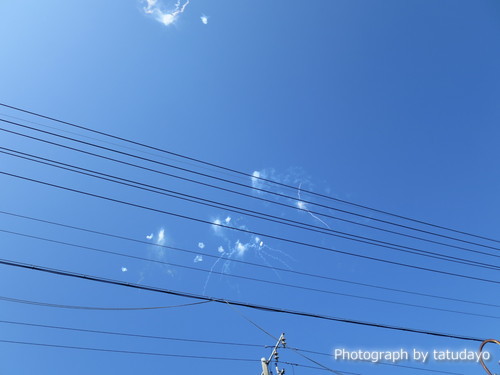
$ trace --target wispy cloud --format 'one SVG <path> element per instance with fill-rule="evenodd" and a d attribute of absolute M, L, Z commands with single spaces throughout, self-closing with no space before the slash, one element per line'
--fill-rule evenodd
<path fill-rule="evenodd" d="M 165 229 L 163 228 L 161 228 L 158 233 L 156 243 L 158 245 L 164 245 L 166 240 L 165 237 Z"/>
<path fill-rule="evenodd" d="M 213 220 L 212 219 L 212 223 L 211 227 L 213 231 L 216 235 L 221 235 L 224 228 L 221 226 L 223 225 L 221 220 L 218 218 Z"/>
<path fill-rule="evenodd" d="M 253 188 L 257 188 L 257 189 L 261 188 L 261 182 L 260 178 L 266 178 L 266 177 L 261 175 L 264 174 L 259 171 L 254 171 L 252 174 L 251 180 L 252 186 Z"/>
<path fill-rule="evenodd" d="M 219 263 L 222 263 L 221 269 L 222 273 L 231 273 L 234 258 L 242 259 L 255 256 L 261 259 L 263 263 L 271 267 L 279 278 L 281 278 L 271 263 L 278 263 L 289 269 L 292 269 L 286 260 L 296 261 L 290 255 L 278 249 L 271 247 L 259 236 L 237 233 L 229 229 L 236 228 L 250 230 L 242 221 L 242 217 L 235 217 L 225 216 L 225 219 L 219 219 L 212 220 L 214 233 L 218 237 L 225 242 L 225 246 L 220 245 L 217 249 L 219 256 L 214 262 L 206 279 L 204 289 L 204 294 L 207 288 L 213 271 Z"/>
<path fill-rule="evenodd" d="M 242 243 L 238 240 L 236 241 L 235 247 L 238 256 L 243 257 L 249 246 L 247 243 Z"/>
<path fill-rule="evenodd" d="M 196 255 L 194 259 L 194 263 L 202 262 L 203 260 L 203 259 L 202 255 Z"/>
<path fill-rule="evenodd" d="M 309 215 L 315 219 L 323 224 L 326 228 L 331 229 L 329 225 L 324 221 L 317 216 L 312 213 L 308 208 L 305 202 L 302 201 L 301 195 L 301 191 L 302 183 L 300 183 L 298 187 L 297 194 L 299 200 L 297 202 L 297 207 L 301 210 L 303 210 L 309 213 Z"/>
<path fill-rule="evenodd" d="M 263 247 L 264 243 L 260 238 L 261 237 L 255 237 L 254 240 L 256 244 L 258 244 L 259 247 Z"/>
<path fill-rule="evenodd" d="M 286 188 L 279 186 L 265 180 L 271 180 L 278 183 L 296 186 L 301 182 L 310 189 L 313 188 L 309 178 L 301 168 L 290 167 L 285 172 L 279 172 L 272 168 L 266 168 L 259 170 L 255 170 L 250 177 L 252 189 L 263 189 L 276 193 L 287 194 L 291 193 Z M 255 190 L 253 193 L 266 194 L 266 192 Z M 278 197 L 274 196 L 278 201 Z"/>
<path fill-rule="evenodd" d="M 121 267 L 121 271 L 123 272 L 127 272 L 129 270 L 125 267 Z"/>
<path fill-rule="evenodd" d="M 152 253 L 153 257 L 159 260 L 165 259 L 164 258 L 166 254 L 166 248 L 162 247 L 167 243 L 166 233 L 164 228 L 160 228 L 156 234 L 155 236 L 153 233 L 145 237 L 149 240 L 153 240 Z"/>
<path fill-rule="evenodd" d="M 177 20 L 179 16 L 183 13 L 190 2 L 190 0 L 186 0 L 182 5 L 180 0 L 177 1 L 172 9 L 168 10 L 164 10 L 163 5 L 157 0 L 145 0 L 145 5 L 144 9 L 145 13 L 152 16 L 159 22 L 167 26 L 174 24 Z"/>
<path fill-rule="evenodd" d="M 210 17 L 203 15 L 200 18 L 201 22 L 206 25 L 208 24 L 208 18 Z"/>
<path fill-rule="evenodd" d="M 327 223 L 312 212 L 309 208 L 308 203 L 302 199 L 302 186 L 306 184 L 307 190 L 312 190 L 312 184 L 309 178 L 305 176 L 303 171 L 300 169 L 290 169 L 285 173 L 278 174 L 274 169 L 270 168 L 269 169 L 255 170 L 250 178 L 253 193 L 261 195 L 273 193 L 272 197 L 275 201 L 285 203 L 290 206 L 292 205 L 297 207 L 301 211 L 307 212 L 312 218 L 318 221 L 324 226 L 329 229 L 331 228 Z M 297 192 L 297 201 L 291 197 L 284 197 L 281 195 L 289 195 L 290 193 L 278 186 L 266 182 L 265 179 L 271 180 L 282 184 L 291 185 L 298 185 Z"/>

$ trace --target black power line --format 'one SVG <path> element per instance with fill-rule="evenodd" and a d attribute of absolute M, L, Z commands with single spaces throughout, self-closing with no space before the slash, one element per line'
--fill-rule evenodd
<path fill-rule="evenodd" d="M 103 146 L 39 129 L 29 126 L 3 119 L 0 119 L 0 121 L 13 125 L 56 137 L 119 154 L 190 173 L 224 182 L 242 186 L 248 189 L 248 185 L 239 183 L 218 177 L 181 167 L 121 151 L 108 147 Z M 372 217 L 333 207 L 323 205 L 302 199 L 303 203 L 311 204 L 358 217 L 396 226 L 407 229 L 465 243 L 492 249 L 500 250 L 500 248 L 478 243 L 457 238 L 408 226 Z M 161 174 L 225 191 L 256 199 L 267 201 L 271 203 L 291 208 L 296 209 L 294 206 L 239 192 L 233 190 L 183 177 L 178 176 L 168 173 L 162 172 Z M 343 219 L 317 211 L 309 210 L 309 212 L 325 217 L 340 220 L 354 224 L 404 236 L 431 242 L 433 241 L 414 236 L 355 222 L 351 220 Z M 112 158 L 99 156 L 89 152 L 80 150 L 64 145 L 30 136 L 5 129 L 0 129 L 2 131 L 7 132 L 69 149 L 121 163 L 129 165 L 133 164 L 120 161 Z M 288 199 L 298 200 L 294 197 L 259 188 L 253 188 L 253 189 Z M 142 169 L 150 170 L 144 167 L 133 165 Z"/>
<path fill-rule="evenodd" d="M 150 310 L 165 309 L 178 308 L 192 306 L 207 303 L 210 301 L 204 301 L 179 305 L 163 306 L 132 307 L 108 307 L 88 306 L 74 305 L 58 304 L 36 301 L 14 298 L 4 296 L 0 296 L 0 301 L 4 301 L 8 302 L 24 304 L 53 308 L 67 309 L 76 310 L 86 310 L 109 311 L 137 311 Z"/>
<path fill-rule="evenodd" d="M 131 355 L 142 355 L 149 356 L 179 358 L 188 359 L 211 360 L 225 361 L 244 362 L 251 362 L 255 363 L 261 361 L 256 359 L 244 358 L 220 357 L 177 354 L 162 353 L 121 350 L 101 348 L 75 346 L 51 344 L 9 340 L 0 340 L 0 343 L 21 345 L 43 347 L 62 349 L 68 349 L 98 352 L 114 353 Z M 320 370 L 324 370 L 323 368 L 288 362 L 280 362 L 290 366 Z M 360 375 L 360 374 L 349 373 L 344 371 L 343 372 L 347 374 Z"/>
<path fill-rule="evenodd" d="M 0 320 L 0 324 L 8 324 L 12 325 L 33 327 L 78 332 L 97 334 L 116 336 L 162 340 L 185 342 L 194 343 L 217 345 L 238 346 L 260 348 L 267 348 L 267 345 L 263 345 L 247 343 L 207 340 L 196 339 L 188 338 L 170 337 L 153 335 L 139 334 L 112 331 L 96 330 L 62 326 L 49 325 L 15 321 L 4 320 Z"/>
<path fill-rule="evenodd" d="M 472 260 L 429 251 L 407 246 L 348 233 L 331 229 L 327 229 L 293 220 L 280 217 L 261 212 L 219 202 L 148 184 L 128 179 L 73 165 L 10 149 L 4 147 L 0 147 L 0 153 L 61 169 L 130 187 L 202 205 L 226 210 L 232 212 L 264 220 L 340 238 L 380 247 L 393 250 L 455 263 L 465 264 L 477 267 L 498 270 L 500 266 Z M 500 258 L 500 255 L 491 254 L 471 249 L 467 249 L 466 251 L 485 255 Z"/>
<path fill-rule="evenodd" d="M 227 305 L 228 303 L 234 306 L 245 307 L 262 311 L 273 312 L 297 316 L 307 317 L 319 319 L 363 326 L 381 328 L 390 330 L 421 334 L 452 339 L 479 342 L 485 341 L 483 339 L 474 337 L 431 331 L 371 322 L 335 317 L 321 314 L 305 312 L 288 309 L 255 304 L 244 302 L 230 300 L 214 297 L 210 297 L 197 294 L 173 290 L 152 286 L 127 282 L 85 274 L 86 275 L 64 270 L 45 267 L 4 259 L 0 259 L 0 265 L 2 265 L 46 273 L 59 276 L 63 276 L 105 284 L 125 287 L 133 289 L 153 292 L 206 301 L 210 301 Z"/>
<path fill-rule="evenodd" d="M 270 179 L 265 178 L 223 166 L 196 158 L 191 157 L 149 145 L 129 139 L 86 127 L 31 111 L 3 103 L 0 103 L 1 106 L 59 123 L 94 133 L 149 149 L 181 158 L 241 175 L 249 178 L 253 178 L 273 184 L 296 190 L 295 186 Z M 494 242 L 500 243 L 500 240 L 495 239 L 435 224 L 382 210 L 344 200 L 308 190 L 303 190 L 303 192 L 312 195 L 364 209 L 417 223 L 440 229 L 446 230 L 452 232 Z"/>
<path fill-rule="evenodd" d="M 236 259 L 227 259 L 227 261 L 283 272 L 309 277 L 316 278 L 355 285 L 382 290 L 439 299 L 449 301 L 492 307 L 500 307 L 500 304 L 487 303 L 478 301 L 474 301 L 423 293 L 401 289 L 386 287 L 349 280 L 336 278 L 329 276 L 293 270 L 287 268 L 273 267 L 267 265 Z M 0 214 L 2 214 L 24 219 L 43 223 L 70 229 L 126 241 L 139 244 L 150 245 L 152 244 L 149 242 L 123 236 L 65 224 L 4 211 L 0 210 Z M 220 258 L 218 256 L 200 251 L 196 251 L 165 245 L 156 244 L 153 246 L 161 248 L 214 258 Z"/>
<path fill-rule="evenodd" d="M 461 373 L 452 372 L 433 369 L 404 365 L 393 363 L 378 362 L 374 365 L 380 365 L 396 367 L 428 372 L 444 374 L 453 375 L 466 375 Z M 314 351 L 303 349 L 290 347 L 286 346 L 285 349 L 298 352 L 302 352 L 319 355 L 323 356 L 332 357 L 332 354 Z"/>
<path fill-rule="evenodd" d="M 0 340 L 0 343 L 16 344 L 43 347 L 47 347 L 65 349 L 83 350 L 88 351 L 100 352 L 115 353 L 128 354 L 141 355 L 165 357 L 170 357 L 190 359 L 212 360 L 227 361 L 250 362 L 258 362 L 258 360 L 246 358 L 219 357 L 209 356 L 202 356 L 182 354 L 175 354 L 152 352 L 146 352 L 122 350 L 100 348 L 86 347 L 64 345 L 60 345 L 43 343 L 38 343 L 22 341 L 6 340 Z"/>
<path fill-rule="evenodd" d="M 248 317 L 233 306 L 228 302 L 226 301 L 227 305 L 236 313 L 246 320 L 253 326 L 265 334 L 265 335 L 270 337 L 277 341 L 281 346 L 285 346 L 284 340 L 281 339 L 283 335 L 279 339 L 277 338 Z M 307 360 L 319 366 L 325 370 L 335 373 L 338 375 L 342 375 L 341 373 L 328 367 L 309 357 L 305 355 L 298 351 L 295 352 Z"/>
<path fill-rule="evenodd" d="M 146 339 L 163 340 L 192 343 L 216 345 L 235 346 L 243 347 L 264 348 L 270 347 L 269 345 L 253 344 L 249 343 L 233 342 L 185 338 L 158 336 L 154 335 L 136 334 L 124 332 L 109 331 L 85 329 L 80 328 L 59 326 L 22 322 L 14 321 L 0 320 L 0 324 L 6 324 L 22 326 L 42 328 L 78 332 L 116 336 L 137 338 Z M 287 362 L 282 362 L 282 363 L 295 366 L 314 368 L 309 366 Z M 128 353 L 126 354 L 141 354 L 152 355 L 144 352 L 138 352 Z M 204 357 L 195 357 L 199 359 L 207 359 Z M 300 349 L 302 351 L 307 352 L 309 351 Z M 342 371 L 342 373 L 347 373 L 349 372 Z M 60 348 L 65 346 L 56 346 Z M 75 347 L 67 347 L 71 349 Z M 295 348 L 294 350 L 299 350 Z"/>
<path fill-rule="evenodd" d="M 117 199 L 66 187 L 2 171 L 0 171 L 0 174 L 60 189 L 117 203 L 154 212 L 165 214 L 174 217 L 196 222 L 229 229 L 249 234 L 266 237 L 285 242 L 298 245 L 355 257 L 394 265 L 436 273 L 451 276 L 496 284 L 500 284 L 500 281 L 461 274 L 408 264 L 354 253 L 299 241 L 249 230 L 241 228 L 226 226 L 222 224 L 215 223 L 205 220 L 181 214 L 145 206 Z"/>
<path fill-rule="evenodd" d="M 0 233 L 5 233 L 23 237 L 57 244 L 67 246 L 75 247 L 81 249 L 138 260 L 166 265 L 211 274 L 251 281 L 308 291 L 353 298 L 365 300 L 399 305 L 409 307 L 413 307 L 437 311 L 446 312 L 479 317 L 495 319 L 500 319 L 500 316 L 495 316 L 483 314 L 473 313 L 456 310 L 440 308 L 416 304 L 393 301 L 379 298 L 362 296 L 348 293 L 345 293 L 293 284 L 256 278 L 242 275 L 232 274 L 211 270 L 170 262 L 121 253 L 119 252 L 62 241 L 31 235 L 11 231 L 0 229 Z M 144 308 L 136 308 L 139 309 L 146 309 Z"/>

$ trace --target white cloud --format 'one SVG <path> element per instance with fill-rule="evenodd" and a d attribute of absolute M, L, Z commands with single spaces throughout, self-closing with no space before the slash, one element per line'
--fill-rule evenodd
<path fill-rule="evenodd" d="M 217 249 L 219 253 L 223 254 L 225 251 L 223 246 L 219 246 L 218 249 Z"/>
<path fill-rule="evenodd" d="M 144 8 L 145 13 L 152 16 L 159 22 L 167 26 L 174 24 L 177 20 L 180 15 L 184 12 L 187 6 L 190 2 L 190 0 L 186 0 L 182 6 L 180 0 L 175 3 L 174 8 L 168 11 L 163 10 L 161 4 L 159 4 L 158 0 L 145 0 L 146 5 Z"/>
<path fill-rule="evenodd" d="M 121 271 L 123 272 L 127 272 L 129 270 L 125 267 L 121 267 Z"/>
<path fill-rule="evenodd" d="M 259 246 L 262 247 L 263 247 L 264 244 L 263 241 L 260 241 Z"/>
<path fill-rule="evenodd" d="M 162 247 L 165 246 L 167 240 L 166 237 L 165 229 L 161 228 L 158 232 L 154 241 L 154 246 L 153 251 L 154 257 L 160 260 L 164 259 L 164 258 L 166 254 L 166 248 Z"/>
<path fill-rule="evenodd" d="M 196 255 L 196 257 L 194 259 L 194 263 L 202 262 L 203 261 L 203 257 L 200 255 Z"/>
<path fill-rule="evenodd" d="M 203 242 L 199 242 L 198 245 L 199 248 L 202 249 L 206 246 L 205 245 Z"/>
<path fill-rule="evenodd" d="M 248 248 L 248 244 L 244 244 L 242 243 L 238 240 L 235 245 L 235 250 L 236 250 L 238 255 L 241 257 L 243 256 Z"/>
<path fill-rule="evenodd" d="M 229 224 L 231 220 L 231 217 L 229 216 L 227 216 L 225 220 L 226 224 Z"/>
<path fill-rule="evenodd" d="M 202 23 L 206 25 L 208 24 L 208 16 L 202 15 L 200 18 Z"/>
<path fill-rule="evenodd" d="M 221 227 L 222 223 L 222 221 L 220 219 L 216 219 L 212 221 L 213 225 L 211 226 L 215 234 L 220 235 L 223 228 Z"/>
<path fill-rule="evenodd" d="M 158 233 L 156 243 L 158 245 L 164 245 L 165 243 L 165 232 L 164 228 L 161 228 Z"/>
<path fill-rule="evenodd" d="M 300 182 L 298 187 L 297 194 L 299 201 L 297 201 L 297 207 L 302 210 L 304 210 L 309 213 L 309 215 L 320 222 L 326 227 L 330 230 L 330 226 L 324 221 L 317 216 L 312 213 L 308 208 L 306 204 L 301 199 L 301 192 L 302 182 Z"/>
<path fill-rule="evenodd" d="M 151 233 L 151 234 L 146 236 L 146 239 L 151 240 L 153 237 L 153 233 Z"/>
<path fill-rule="evenodd" d="M 251 179 L 252 185 L 254 188 L 258 188 L 260 184 L 260 182 L 259 178 L 261 177 L 261 173 L 258 171 L 253 171 Z"/>
<path fill-rule="evenodd" d="M 156 6 L 157 0 L 146 0 L 146 2 L 147 6 L 144 9 L 147 14 L 151 14 L 152 13 L 152 9 Z"/>

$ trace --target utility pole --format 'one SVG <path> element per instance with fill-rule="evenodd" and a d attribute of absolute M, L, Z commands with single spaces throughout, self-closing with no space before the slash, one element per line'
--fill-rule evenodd
<path fill-rule="evenodd" d="M 261 358 L 262 371 L 261 375 L 270 375 L 273 373 L 269 369 L 270 363 L 274 360 L 275 363 L 276 375 L 285 375 L 285 369 L 280 370 L 278 366 L 279 355 L 278 352 L 278 348 L 281 347 L 285 348 L 286 346 L 285 334 L 282 333 L 273 349 L 271 354 L 268 359 L 264 358 L 265 357 Z"/>

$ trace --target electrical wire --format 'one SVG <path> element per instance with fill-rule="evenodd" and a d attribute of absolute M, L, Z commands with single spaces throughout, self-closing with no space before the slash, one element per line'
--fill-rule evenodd
<path fill-rule="evenodd" d="M 271 347 L 268 345 L 264 345 L 248 343 L 207 340 L 185 338 L 150 335 L 111 331 L 95 330 L 70 327 L 49 325 L 15 321 L 0 320 L 0 324 L 8 324 L 12 325 L 33 327 L 51 329 L 78 332 L 128 337 L 161 340 L 206 344 L 214 345 L 237 346 L 245 347 L 262 348 Z M 416 370 L 440 373 L 454 375 L 464 375 L 464 374 L 452 372 L 435 370 L 397 364 L 393 364 L 382 362 L 376 364 L 379 365 L 385 365 L 412 369 Z M 282 348 L 297 352 L 304 352 L 330 357 L 332 356 L 330 354 L 286 346 Z M 303 365 L 280 361 L 280 362 L 284 364 L 300 366 L 305 367 Z M 355 374 L 350 372 L 340 371 L 345 374 Z M 266 331 L 267 335 L 274 338 L 275 337 Z M 255 322 L 248 320 L 253 324 Z M 262 328 L 257 325 L 260 330 Z"/>
<path fill-rule="evenodd" d="M 16 126 L 60 138 L 108 151 L 122 155 L 149 162 L 212 179 L 241 186 L 247 188 L 250 186 L 218 177 L 181 167 L 151 159 L 103 146 L 43 130 L 4 119 L 0 119 L 0 121 Z M 491 249 L 500 250 L 500 248 L 474 242 L 412 227 L 368 216 L 337 208 L 324 205 L 306 200 L 302 200 L 303 203 L 311 204 L 346 214 L 387 224 L 448 239 Z M 288 199 L 296 200 L 297 198 L 267 190 L 253 187 L 254 190 L 261 191 L 273 195 Z M 0 129 L 2 131 L 57 145 L 56 143 L 4 129 Z M 223 188 L 219 186 L 218 189 L 242 195 L 248 196 L 251 198 L 265 200 L 265 198 L 239 192 L 229 189 Z M 315 211 L 309 210 L 311 213 L 340 220 L 336 217 Z M 389 231 L 389 230 L 363 224 L 363 226 L 373 227 L 375 229 Z M 214 187 L 214 185 L 199 182 L 195 182 L 207 186 Z M 65 148 L 77 150 L 71 147 L 63 145 L 58 145 Z M 180 178 L 172 174 L 162 173 L 171 177 Z M 282 205 L 296 209 L 296 207 L 281 203 Z M 184 178 L 181 179 L 193 182 L 196 180 Z M 279 202 L 268 200 L 275 204 L 280 204 Z M 360 225 L 362 224 L 350 221 L 354 224 Z M 402 235 L 400 232 L 393 232 Z M 88 155 L 93 153 L 86 152 Z M 409 234 L 404 236 L 411 237 Z M 113 158 L 105 158 L 111 160 Z"/>
<path fill-rule="evenodd" d="M 281 341 L 281 337 L 279 338 L 276 337 L 263 328 L 258 324 L 249 318 L 230 303 L 227 301 L 225 301 L 228 306 L 236 313 L 239 315 L 248 322 L 266 335 L 272 338 L 277 342 L 282 344 L 284 348 L 285 344 Z M 304 355 L 299 353 L 299 354 L 313 363 L 319 366 L 325 370 L 335 373 L 338 375 L 342 375 L 340 372 L 327 367 L 316 361 L 309 358 Z"/>
<path fill-rule="evenodd" d="M 326 229 L 316 226 L 260 212 L 199 197 L 127 179 L 81 167 L 6 148 L 0 146 L 0 153 L 65 170 L 134 188 L 206 206 L 224 209 L 231 212 L 306 230 L 340 238 L 393 250 L 436 259 L 490 269 L 500 269 L 500 266 L 474 261 L 467 259 L 429 251 L 413 247 L 406 246 L 330 229 Z M 465 249 L 468 251 L 494 257 L 500 258 L 500 255 L 492 254 L 470 249 Z"/>
<path fill-rule="evenodd" d="M 374 364 L 377 365 L 390 366 L 394 367 L 405 368 L 419 371 L 423 371 L 435 373 L 439 373 L 451 375 L 464 375 L 466 374 L 453 372 L 431 369 L 424 368 L 418 367 L 405 365 L 393 363 L 378 362 Z M 297 348 L 290 347 L 286 346 L 285 349 L 299 352 L 303 352 L 320 355 L 330 357 L 332 357 L 332 354 L 325 353 L 308 350 Z"/>
<path fill-rule="evenodd" d="M 117 159 L 84 150 L 54 142 L 24 134 L 16 132 L 11 130 L 0 128 L 1 131 L 16 135 L 37 141 L 67 149 L 87 155 L 129 166 L 154 173 L 173 178 L 211 188 L 262 201 L 268 203 L 295 210 L 299 209 L 296 206 L 270 199 L 229 189 L 219 186 L 173 174 Z M 459 246 L 412 235 L 405 233 L 398 232 L 351 220 L 311 210 L 307 210 L 311 213 L 328 218 L 348 223 L 359 226 L 373 229 L 387 233 L 395 234 L 396 235 L 419 240 L 426 242 L 463 250 L 474 252 L 478 252 L 477 250 L 473 250 Z M 318 226 L 322 231 L 329 230 Z M 500 248 L 490 247 L 491 249 L 500 250 Z M 489 253 L 482 253 L 486 255 L 495 256 Z M 280 218 L 282 221 L 287 219 Z M 311 224 L 302 224 L 311 226 Z"/>
<path fill-rule="evenodd" d="M 500 316 L 495 316 L 441 308 L 410 303 L 401 302 L 379 298 L 363 296 L 347 293 L 345 293 L 293 284 L 256 278 L 242 275 L 232 274 L 211 270 L 170 262 L 121 253 L 119 252 L 98 248 L 57 240 L 0 229 L 0 233 L 4 233 L 23 237 L 78 248 L 91 251 L 138 260 L 172 266 L 210 274 L 223 276 L 285 287 L 333 295 L 391 304 L 415 308 L 419 308 L 450 313 L 494 319 L 500 319 Z"/>
<path fill-rule="evenodd" d="M 261 181 L 296 190 L 295 186 L 270 179 L 258 176 L 209 162 L 149 145 L 129 139 L 86 127 L 31 111 L 3 103 L 0 103 L 1 106 L 42 118 L 84 130 L 135 145 L 188 160 L 227 171 L 250 178 L 254 178 Z M 500 240 L 466 232 L 416 219 L 363 205 L 308 190 L 303 190 L 303 192 L 312 195 L 360 208 L 402 219 L 440 229 L 489 241 L 500 243 Z"/>
<path fill-rule="evenodd" d="M 15 321 L 0 320 L 0 324 L 6 324 L 50 329 L 88 333 L 119 336 L 150 339 L 174 341 L 194 343 L 216 345 L 237 346 L 259 348 L 266 348 L 271 346 L 265 345 L 249 343 L 233 342 L 195 339 L 150 335 L 111 331 L 95 330 L 70 327 L 49 325 L 32 323 Z M 464 375 L 453 372 L 441 371 L 402 365 L 380 362 L 376 364 L 408 368 L 423 371 L 427 371 L 455 375 Z M 296 348 L 285 346 L 284 349 L 315 354 L 324 356 L 331 357 L 331 354 Z M 355 374 L 345 371 L 340 371 L 345 374 Z M 266 331 L 267 335 L 273 338 L 275 337 Z M 292 365 L 292 363 L 280 361 L 282 363 Z M 305 366 L 298 364 L 293 364 L 297 366 Z M 263 327 L 257 326 L 260 330 Z M 253 325 L 253 321 L 249 320 Z"/>
<path fill-rule="evenodd" d="M 158 209 L 121 200 L 79 190 L 26 177 L 1 171 L 0 174 L 36 183 L 43 185 L 92 197 L 108 201 L 163 214 L 178 218 L 219 227 L 225 228 L 244 233 L 265 237 L 293 244 L 336 253 L 351 256 L 358 258 L 414 269 L 467 279 L 496 284 L 500 284 L 500 281 L 455 273 L 451 272 L 413 265 L 374 257 L 345 251 L 308 243 L 300 241 L 268 234 L 248 230 L 242 228 L 232 227 L 185 215 L 168 211 Z"/>
<path fill-rule="evenodd" d="M 26 304 L 45 307 L 78 310 L 86 310 L 109 311 L 135 311 L 148 310 L 165 309 L 185 307 L 203 304 L 210 302 L 208 301 L 204 301 L 192 303 L 176 305 L 168 306 L 137 307 L 103 307 L 91 306 L 71 305 L 55 304 L 43 302 L 20 299 L 3 296 L 0 296 L 1 301 L 16 303 Z"/>
<path fill-rule="evenodd" d="M 295 363 L 291 362 L 284 361 L 280 361 L 280 363 L 291 366 L 294 371 L 294 367 L 300 367 L 310 369 L 314 369 L 319 370 L 332 372 L 331 371 L 330 369 L 326 369 L 322 367 L 313 366 L 300 364 Z M 349 375 L 360 375 L 362 374 L 345 371 L 339 371 L 340 375 L 346 374 Z"/>
<path fill-rule="evenodd" d="M 260 361 L 255 359 L 245 358 L 219 357 L 209 356 L 186 355 L 182 354 L 156 353 L 158 352 L 146 352 L 123 350 L 110 349 L 90 347 L 73 346 L 31 342 L 8 340 L 0 340 L 0 343 L 21 345 L 42 347 L 62 349 L 67 349 L 87 351 L 98 352 L 139 355 L 165 357 L 189 359 L 210 360 L 244 362 L 251 362 L 255 363 Z M 323 369 L 295 363 L 283 362 L 291 366 L 323 370 Z M 351 373 L 354 375 L 361 375 L 359 374 Z"/>
<path fill-rule="evenodd" d="M 237 346 L 259 348 L 266 348 L 266 345 L 262 345 L 249 343 L 233 342 L 209 340 L 194 339 L 188 338 L 171 337 L 130 333 L 124 332 L 97 330 L 79 328 L 63 326 L 50 325 L 6 320 L 0 320 L 0 324 L 5 324 L 21 326 L 33 327 L 67 331 L 79 332 L 115 336 L 139 338 L 159 340 L 175 341 L 184 342 L 216 345 Z"/>
<path fill-rule="evenodd" d="M 426 297 L 456 302 L 492 307 L 500 307 L 500 305 L 478 301 L 474 301 L 423 293 L 401 289 L 386 287 L 349 280 L 336 278 L 328 276 L 298 271 L 286 268 L 274 267 L 262 264 L 236 259 L 228 259 L 229 262 L 248 265 L 261 268 L 294 274 L 303 276 L 344 283 L 382 290 Z M 102 232 L 80 227 L 65 224 L 32 217 L 13 213 L 0 210 L 0 214 L 6 215 L 10 216 L 65 228 L 103 236 L 107 237 L 150 246 L 150 242 L 140 240 L 132 238 L 109 233 Z M 188 253 L 218 259 L 218 256 L 200 251 L 194 251 L 186 249 L 164 245 L 156 244 L 153 246 L 170 250 Z"/>
<path fill-rule="evenodd" d="M 220 171 L 210 167 L 204 166 L 200 166 L 195 163 L 172 157 L 169 157 L 165 155 L 146 151 L 138 148 L 132 147 L 117 143 L 108 141 L 95 137 L 88 136 L 81 133 L 65 130 L 59 127 L 47 125 L 40 122 L 33 121 L 18 117 L 6 114 L 7 113 L 0 113 L 0 115 L 8 118 L 40 126 L 45 128 L 55 130 L 67 134 L 78 136 L 82 138 L 91 140 L 102 143 L 137 152 L 143 154 L 152 156 L 178 163 L 191 166 L 191 167 L 198 168 L 216 173 L 218 173 L 229 176 L 237 177 L 241 180 L 246 180 L 247 178 L 240 176 L 236 176 L 227 172 Z"/>
<path fill-rule="evenodd" d="M 62 345 L 21 341 L 7 340 L 1 339 L 0 343 L 16 344 L 43 347 L 47 347 L 65 349 L 69 349 L 91 351 L 97 352 L 118 353 L 123 354 L 144 355 L 151 356 L 170 357 L 190 359 L 212 360 L 227 361 L 250 362 L 258 362 L 258 360 L 246 358 L 217 357 L 211 356 L 203 356 L 180 354 L 175 354 L 151 352 L 147 352 L 123 350 L 109 349 L 89 347 Z"/>
<path fill-rule="evenodd" d="M 238 301 L 206 296 L 197 294 L 173 290 L 141 284 L 133 283 L 112 279 L 58 269 L 51 268 L 4 259 L 0 259 L 0 265 L 1 265 L 44 273 L 100 283 L 105 284 L 125 287 L 133 289 L 183 297 L 205 301 L 212 301 L 216 303 L 245 307 L 262 311 L 273 312 L 290 315 L 326 320 L 369 327 L 373 327 L 397 331 L 427 335 L 451 339 L 479 342 L 485 340 L 481 338 L 452 334 L 418 329 L 363 321 L 351 319 L 335 317 L 321 314 L 305 312 Z"/>

